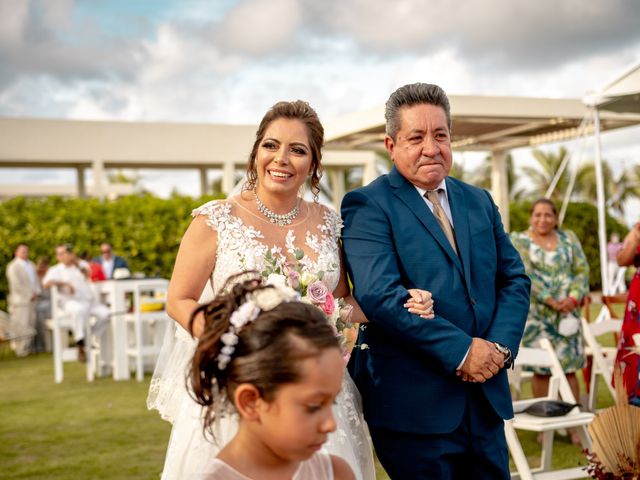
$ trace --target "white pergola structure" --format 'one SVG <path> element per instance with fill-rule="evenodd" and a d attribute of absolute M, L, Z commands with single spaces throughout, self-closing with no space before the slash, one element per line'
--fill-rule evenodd
<path fill-rule="evenodd" d="M 89 194 L 84 173 L 91 169 L 93 179 L 92 194 L 100 198 L 105 196 L 105 169 L 197 169 L 200 173 L 200 193 L 208 193 L 207 171 L 219 168 L 222 172 L 222 191 L 227 194 L 233 190 L 239 173 L 244 171 L 256 128 L 252 125 L 117 122 L 0 118 L 0 168 L 64 168 L 76 170 L 77 195 L 82 196 Z M 450 99 L 452 114 L 452 147 L 458 151 L 486 151 L 492 155 L 492 194 L 501 211 L 505 228 L 509 229 L 506 156 L 510 149 L 576 138 L 581 133 L 578 128 L 590 109 L 577 99 L 558 99 L 451 95 Z M 332 203 L 338 210 L 345 191 L 344 172 L 354 168 L 363 168 L 362 183 L 366 184 L 377 177 L 376 152 L 383 148 L 384 130 L 384 105 L 366 111 L 352 113 L 325 123 L 326 137 L 323 161 L 332 192 Z M 603 131 L 640 124 L 640 115 L 602 111 L 599 116 L 599 129 Z M 43 196 L 48 193 L 47 187 L 41 185 L 37 188 Z"/>
<path fill-rule="evenodd" d="M 595 131 L 595 153 L 596 159 L 595 163 L 597 186 L 598 225 L 600 253 L 602 289 L 603 293 L 611 295 L 610 280 L 604 267 L 607 263 L 606 242 L 606 216 L 600 135 L 604 118 L 614 112 L 628 116 L 640 116 L 640 64 L 637 64 L 598 91 L 586 96 L 584 102 L 589 107 L 594 119 Z"/>
<path fill-rule="evenodd" d="M 452 148 L 458 151 L 486 151 L 492 155 L 492 194 L 500 210 L 506 229 L 509 228 L 507 169 L 506 157 L 511 149 L 573 139 L 582 134 L 579 127 L 589 110 L 580 99 L 558 99 L 515 97 L 467 96 L 450 95 L 452 122 Z M 383 148 L 384 132 L 384 104 L 369 110 L 350 114 L 327 124 L 327 148 L 366 150 Z M 611 112 L 601 112 L 600 127 L 603 131 L 640 124 L 640 115 L 618 114 Z"/>
<path fill-rule="evenodd" d="M 105 169 L 194 169 L 200 172 L 200 193 L 205 194 L 210 190 L 207 179 L 208 169 L 222 169 L 222 190 L 226 195 L 233 190 L 239 174 L 245 171 L 248 155 L 254 140 L 256 125 L 192 124 L 88 121 L 0 118 L 0 168 L 63 168 L 76 170 L 77 195 L 83 197 L 89 193 L 102 199 L 106 192 Z M 334 194 L 333 203 L 338 207 L 344 192 L 344 183 L 337 170 L 358 167 L 364 168 L 363 182 L 368 183 L 376 177 L 375 153 L 370 151 L 348 152 L 333 149 L 324 153 L 323 164 L 328 173 Z M 38 185 L 38 190 L 41 195 L 60 193 L 59 186 Z M 92 171 L 93 183 L 90 193 L 85 182 L 85 173 L 88 169 Z M 7 184 L 1 187 L 0 196 L 7 196 L 13 187 Z"/>

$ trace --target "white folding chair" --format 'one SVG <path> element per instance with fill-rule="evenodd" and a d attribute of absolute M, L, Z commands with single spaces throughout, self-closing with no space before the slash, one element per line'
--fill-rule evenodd
<path fill-rule="evenodd" d="M 54 378 L 56 383 L 62 383 L 64 376 L 64 371 L 63 366 L 64 362 L 78 361 L 78 347 L 69 344 L 69 334 L 73 327 L 70 316 L 63 309 L 60 294 L 56 286 L 51 287 L 51 304 L 52 318 L 46 321 L 47 327 L 52 331 L 53 343 Z M 96 318 L 92 317 L 88 323 L 85 330 L 86 374 L 87 380 L 91 382 L 95 379 L 95 375 L 99 362 L 99 349 L 95 343 L 92 333 L 92 325 Z"/>
<path fill-rule="evenodd" d="M 582 331 L 585 342 L 587 355 L 591 355 L 592 361 L 590 380 L 590 387 L 588 396 L 587 409 L 595 412 L 597 394 L 598 380 L 598 375 L 602 376 L 607 387 L 613 399 L 615 399 L 615 391 L 611 383 L 613 375 L 613 368 L 617 351 L 615 347 L 608 347 L 602 346 L 598 340 L 599 336 L 609 333 L 620 333 L 622 325 L 622 320 L 616 319 L 605 319 L 596 323 L 589 323 L 582 317 Z"/>
<path fill-rule="evenodd" d="M 523 388 L 526 383 L 532 384 L 533 373 L 528 371 L 524 371 L 520 368 L 508 369 L 508 375 L 512 398 L 514 400 L 520 400 L 522 396 L 523 392 Z"/>
<path fill-rule="evenodd" d="M 602 302 L 606 309 L 609 314 L 609 318 L 620 318 L 618 314 L 617 308 L 620 307 L 623 311 L 626 306 L 627 301 L 628 297 L 628 293 L 618 293 L 620 294 L 608 295 L 602 295 Z"/>
<path fill-rule="evenodd" d="M 620 294 L 624 294 L 626 291 L 625 279 L 626 271 L 626 267 L 622 266 L 618 268 L 616 273 L 612 279 L 610 279 L 610 285 L 609 289 L 612 295 Z"/>
<path fill-rule="evenodd" d="M 543 398 L 537 398 L 513 401 L 515 415 L 513 419 L 505 421 L 505 431 L 507 444 L 518 473 L 511 476 L 525 480 L 541 479 L 552 480 L 585 478 L 586 472 L 580 467 L 558 470 L 552 470 L 553 439 L 555 430 L 577 428 L 583 448 L 591 449 L 591 441 L 586 426 L 594 419 L 594 414 L 589 412 L 581 412 L 577 406 L 564 416 L 554 417 L 538 417 L 522 412 L 530 405 L 541 400 L 562 400 L 572 404 L 576 403 L 567 379 L 550 342 L 546 339 L 541 339 L 539 348 L 520 347 L 514 368 L 519 369 L 526 365 L 549 368 L 551 372 L 548 395 Z M 526 430 L 543 433 L 541 464 L 537 469 L 530 467 L 515 430 Z"/>
<path fill-rule="evenodd" d="M 168 284 L 167 280 L 150 280 L 145 282 L 141 281 L 134 286 L 132 311 L 124 315 L 124 320 L 126 325 L 127 345 L 126 352 L 129 359 L 134 361 L 137 381 L 141 382 L 144 378 L 145 366 L 153 367 L 160 352 L 164 336 L 172 322 L 168 316 L 165 309 Z"/>

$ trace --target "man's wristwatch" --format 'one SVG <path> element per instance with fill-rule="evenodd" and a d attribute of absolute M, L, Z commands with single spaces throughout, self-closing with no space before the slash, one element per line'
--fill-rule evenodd
<path fill-rule="evenodd" d="M 494 342 L 494 344 L 497 350 L 504 355 L 504 368 L 511 368 L 513 365 L 513 359 L 512 354 L 509 348 L 496 342 Z"/>

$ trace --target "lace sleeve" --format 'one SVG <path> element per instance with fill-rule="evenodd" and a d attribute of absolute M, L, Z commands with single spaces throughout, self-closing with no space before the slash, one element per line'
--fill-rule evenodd
<path fill-rule="evenodd" d="M 212 200 L 192 210 L 191 214 L 194 218 L 199 215 L 206 216 L 206 224 L 218 232 L 220 224 L 227 223 L 230 215 L 231 205 L 227 202 L 223 200 Z"/>
<path fill-rule="evenodd" d="M 323 224 L 319 227 L 323 233 L 331 238 L 340 238 L 343 224 L 342 220 L 337 212 L 331 208 L 324 206 L 322 207 L 323 213 Z"/>

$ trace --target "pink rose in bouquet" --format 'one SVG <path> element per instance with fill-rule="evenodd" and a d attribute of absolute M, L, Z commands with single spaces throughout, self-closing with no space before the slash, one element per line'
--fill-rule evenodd
<path fill-rule="evenodd" d="M 353 305 L 345 304 L 341 306 L 339 313 L 339 319 L 341 323 L 341 326 L 348 328 L 351 326 L 351 319 L 353 312 Z"/>
<path fill-rule="evenodd" d="M 307 286 L 307 295 L 310 301 L 315 304 L 322 305 L 325 303 L 327 295 L 330 293 L 328 289 L 324 283 L 320 281 L 316 281 Z"/>
<path fill-rule="evenodd" d="M 331 292 L 327 292 L 324 303 L 319 305 L 320 307 L 326 315 L 331 316 L 333 313 L 335 309 L 335 300 L 332 293 Z"/>
<path fill-rule="evenodd" d="M 288 274 L 288 278 L 289 284 L 292 288 L 297 290 L 299 287 L 300 274 L 296 271 L 294 270 L 290 270 Z"/>
<path fill-rule="evenodd" d="M 291 262 L 287 262 L 284 267 L 284 272 L 287 278 L 287 282 L 293 289 L 298 290 L 300 285 L 300 273 L 296 268 L 295 264 Z"/>
<path fill-rule="evenodd" d="M 307 289 L 307 295 L 310 301 L 318 306 L 327 316 L 331 317 L 336 307 L 333 295 L 328 289 L 326 285 L 321 281 L 318 280 L 310 284 Z"/>

